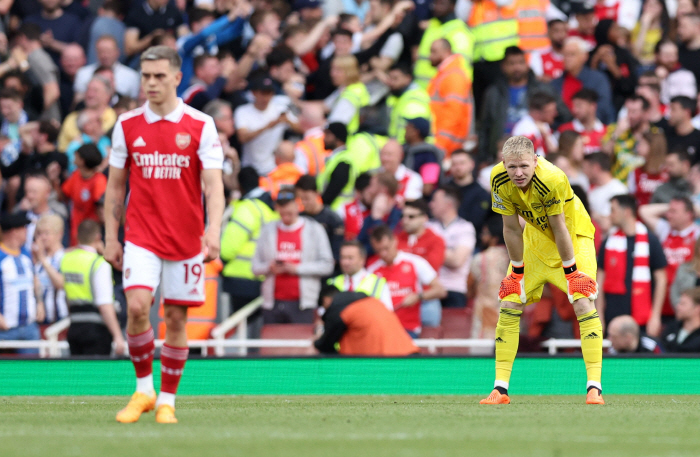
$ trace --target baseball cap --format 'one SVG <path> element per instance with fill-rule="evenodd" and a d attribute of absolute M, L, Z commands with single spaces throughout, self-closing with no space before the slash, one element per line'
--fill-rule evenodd
<path fill-rule="evenodd" d="M 291 201 L 295 200 L 296 196 L 293 188 L 287 187 L 282 187 L 279 191 L 277 196 L 276 203 L 279 204 L 285 204 Z"/>
<path fill-rule="evenodd" d="M 295 0 L 293 4 L 293 10 L 297 11 L 308 8 L 309 9 L 321 8 L 321 0 Z"/>
<path fill-rule="evenodd" d="M 6 231 L 18 228 L 24 227 L 30 223 L 30 222 L 26 215 L 26 212 L 20 212 L 16 213 L 5 213 L 0 216 L 0 228 L 4 231 Z"/>
<path fill-rule="evenodd" d="M 273 92 L 275 91 L 275 87 L 272 78 L 268 74 L 265 74 L 254 77 L 250 82 L 249 86 L 250 90 L 264 91 Z"/>
<path fill-rule="evenodd" d="M 430 123 L 428 119 L 418 117 L 420 118 L 406 118 L 407 123 L 411 125 L 416 128 L 422 137 L 425 138 L 430 135 Z"/>

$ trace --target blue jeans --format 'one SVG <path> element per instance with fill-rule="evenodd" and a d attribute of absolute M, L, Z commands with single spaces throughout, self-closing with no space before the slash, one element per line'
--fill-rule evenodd
<path fill-rule="evenodd" d="M 0 340 L 14 340 L 35 341 L 40 340 L 40 331 L 38 326 L 35 322 L 24 326 L 17 327 L 4 331 L 0 331 Z M 36 355 L 39 353 L 38 349 L 16 349 L 17 354 Z"/>
<path fill-rule="evenodd" d="M 421 303 L 421 322 L 423 326 L 434 327 L 439 326 L 441 322 L 442 311 L 441 302 L 437 298 L 432 300 L 428 300 Z"/>

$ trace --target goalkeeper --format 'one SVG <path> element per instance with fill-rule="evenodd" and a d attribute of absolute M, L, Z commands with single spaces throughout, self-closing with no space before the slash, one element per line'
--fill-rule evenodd
<path fill-rule="evenodd" d="M 496 378 L 494 390 L 481 404 L 507 404 L 511 402 L 508 394 L 509 380 L 518 348 L 520 321 L 524 306 L 540 300 L 545 282 L 549 282 L 564 291 L 573 305 L 580 327 L 582 352 L 587 372 L 587 404 L 603 404 L 601 380 L 603 330 L 594 303 L 598 290 L 595 278 L 597 267 L 593 238 L 595 229 L 579 198 L 575 195 L 564 172 L 543 158 L 535 155 L 532 142 L 524 136 L 516 136 L 507 140 L 503 148 L 503 162 L 496 165 L 491 174 L 492 209 L 503 216 L 504 236 L 511 261 L 506 278 L 502 281 L 499 292 L 501 303 L 495 338 Z M 524 230 L 520 225 L 519 216 L 526 221 Z"/>

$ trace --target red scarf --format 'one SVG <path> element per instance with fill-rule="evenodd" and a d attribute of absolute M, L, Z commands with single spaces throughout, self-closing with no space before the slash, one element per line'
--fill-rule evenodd
<path fill-rule="evenodd" d="M 632 276 L 631 311 L 632 316 L 639 325 L 645 325 L 650 317 L 652 306 L 651 273 L 649 262 L 649 253 L 648 232 L 646 226 L 638 221 L 635 226 L 634 262 Z M 616 229 L 609 237 L 605 245 L 605 281 L 603 287 L 605 293 L 624 295 L 627 291 L 625 282 L 627 269 L 627 235 L 620 229 Z"/>

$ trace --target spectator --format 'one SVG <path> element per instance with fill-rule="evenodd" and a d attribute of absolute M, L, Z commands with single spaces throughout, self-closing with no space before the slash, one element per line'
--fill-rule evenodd
<path fill-rule="evenodd" d="M 271 194 L 272 199 L 276 200 L 278 194 L 282 187 L 292 188 L 303 173 L 294 163 L 294 148 L 293 143 L 286 141 L 282 141 L 274 152 L 276 167 L 266 176 L 260 177 L 260 187 Z"/>
<path fill-rule="evenodd" d="M 287 125 L 296 121 L 293 115 L 288 112 L 288 108 L 283 97 L 274 97 L 274 84 L 268 75 L 259 75 L 251 82 L 250 86 L 255 102 L 238 107 L 234 113 L 234 122 L 238 130 L 237 134 L 242 147 L 242 166 L 253 166 L 260 175 L 265 176 L 275 167 L 274 158 L 274 152 L 283 138 Z"/>
<path fill-rule="evenodd" d="M 375 195 L 371 203 L 370 214 L 364 217 L 363 224 L 357 239 L 362 242 L 369 254 L 373 256 L 374 252 L 370 237 L 376 227 L 386 225 L 391 230 L 396 230 L 402 220 L 402 213 L 397 200 L 398 182 L 390 172 L 382 172 L 372 176 L 372 182 L 371 186 L 375 188 Z"/>
<path fill-rule="evenodd" d="M 124 37 L 126 29 L 123 20 L 123 12 L 122 7 L 117 0 L 105 0 L 97 11 L 97 16 L 90 25 L 89 38 L 87 49 L 87 60 L 88 64 L 95 64 L 98 60 L 96 45 L 97 41 L 104 36 L 112 36 L 117 42 L 120 55 L 124 55 Z"/>
<path fill-rule="evenodd" d="M 689 198 L 684 198 L 674 198 L 667 204 L 657 204 L 640 207 L 639 212 L 640 219 L 655 233 L 661 242 L 667 262 L 666 270 L 669 287 L 669 293 L 666 298 L 662 312 L 662 319 L 667 320 L 673 318 L 674 314 L 670 293 L 671 286 L 674 281 L 679 266 L 693 259 L 693 248 L 700 235 L 700 226 L 694 222 L 695 217 L 693 205 Z"/>
<path fill-rule="evenodd" d="M 560 133 L 559 141 L 559 150 L 557 156 L 548 159 L 556 166 L 564 171 L 572 185 L 580 185 L 587 193 L 590 188 L 590 182 L 583 170 L 584 152 L 584 138 L 581 134 L 574 130 L 566 130 Z"/>
<path fill-rule="evenodd" d="M 372 185 L 372 176 L 368 173 L 363 173 L 357 177 L 355 184 L 355 197 L 352 201 L 341 206 L 338 213 L 344 223 L 345 230 L 344 237 L 345 241 L 357 239 L 364 223 L 364 219 L 370 215 L 370 209 L 377 192 L 377 187 Z"/>
<path fill-rule="evenodd" d="M 327 97 L 324 102 L 327 110 L 329 123 L 338 122 L 346 125 L 349 137 L 358 131 L 360 124 L 360 109 L 368 105 L 370 101 L 369 93 L 364 83 L 360 82 L 360 73 L 357 59 L 353 56 L 338 56 L 333 59 L 331 67 L 331 79 L 337 90 Z"/>
<path fill-rule="evenodd" d="M 86 63 L 86 58 L 82 47 L 74 42 L 65 46 L 61 53 L 60 64 L 60 98 L 59 100 L 61 113 L 69 113 L 72 109 L 74 105 L 74 86 L 77 75 L 79 71 Z"/>
<path fill-rule="evenodd" d="M 397 194 L 397 198 L 400 203 L 407 200 L 415 200 L 420 199 L 423 195 L 423 181 L 420 175 L 414 171 L 408 168 L 402 163 L 404 156 L 402 146 L 395 140 L 389 140 L 380 151 L 381 171 L 386 171 L 390 173 L 395 177 L 399 184 Z"/>
<path fill-rule="evenodd" d="M 412 338 L 418 338 L 421 332 L 421 313 L 420 304 L 424 301 L 443 298 L 447 295 L 445 290 L 437 278 L 437 274 L 427 261 L 417 255 L 404 252 L 398 250 L 398 240 L 387 226 L 381 226 L 372 230 L 371 241 L 374 250 L 379 258 L 368 267 L 368 271 L 386 280 L 391 292 L 394 310 L 401 323 Z"/>
<path fill-rule="evenodd" d="M 609 325 L 614 318 L 621 315 L 631 315 L 639 326 L 645 325 L 647 334 L 653 337 L 661 334 L 661 313 L 666 295 L 667 284 L 666 275 L 666 260 L 659 239 L 636 219 L 636 203 L 633 195 L 617 195 L 612 198 L 610 219 L 614 228 L 603 242 L 602 247 L 598 253 L 598 267 L 597 280 L 602 286 L 602 294 L 598 296 L 597 308 L 604 317 L 605 324 Z"/>
<path fill-rule="evenodd" d="M 565 40 L 568 33 L 568 24 L 564 21 L 560 19 L 553 19 L 548 21 L 547 26 L 547 34 L 551 44 L 551 48 L 545 52 L 534 52 L 530 54 L 530 59 L 529 63 L 530 67 L 539 80 L 543 82 L 548 83 L 562 75 L 564 70 L 562 53 Z"/>
<path fill-rule="evenodd" d="M 495 338 L 495 331 L 500 309 L 500 302 L 498 298 L 498 291 L 502 280 L 503 272 L 507 270 L 510 260 L 503 236 L 503 224 L 502 217 L 498 215 L 492 215 L 486 219 L 480 234 L 482 250 L 475 255 L 470 266 L 467 287 L 468 296 L 474 298 L 471 338 L 483 338 L 488 339 Z M 473 354 L 482 352 L 473 349 L 469 352 Z M 492 353 L 489 348 L 487 354 Z"/>
<path fill-rule="evenodd" d="M 634 195 L 639 206 L 645 205 L 649 203 L 654 192 L 663 184 L 668 181 L 668 175 L 665 170 L 665 163 L 667 151 L 667 145 L 665 135 L 661 132 L 645 132 L 638 140 L 636 149 L 638 156 L 645 160 L 644 165 L 634 170 L 628 177 L 627 184 L 630 193 Z"/>
<path fill-rule="evenodd" d="M 140 77 L 139 73 L 123 64 L 119 62 L 120 54 L 120 49 L 116 38 L 110 35 L 103 35 L 96 42 L 95 46 L 97 57 L 97 62 L 85 66 L 79 70 L 75 78 L 74 90 L 76 103 L 83 100 L 89 83 L 94 75 L 96 70 L 101 67 L 112 68 L 114 75 L 115 89 L 117 94 L 134 98 L 138 97 L 140 86 Z"/>
<path fill-rule="evenodd" d="M 444 240 L 445 249 L 443 265 L 438 269 L 439 280 L 447 290 L 447 295 L 441 302 L 443 307 L 466 307 L 467 280 L 474 250 L 476 241 L 474 226 L 458 216 L 458 210 L 460 203 L 458 190 L 452 187 L 441 187 L 435 193 L 430 203 L 430 210 L 434 219 L 426 226 Z M 431 249 L 438 249 L 437 243 Z"/>
<path fill-rule="evenodd" d="M 11 66 L 17 66 L 17 68 L 5 73 L 2 77 L 2 88 L 13 89 L 20 93 L 23 98 L 24 104 L 24 108 L 28 115 L 28 119 L 35 120 L 40 118 L 43 111 L 42 87 L 36 84 L 31 83 L 29 77 L 29 72 L 23 72 L 19 70 L 18 64 L 14 63 L 14 58 L 11 57 L 6 63 Z M 27 60 L 22 50 L 18 47 L 13 52 L 22 54 L 22 62 Z"/>
<path fill-rule="evenodd" d="M 417 255 L 426 260 L 437 273 L 443 266 L 445 258 L 445 240 L 433 230 L 427 226 L 429 209 L 424 200 L 405 201 L 402 216 L 402 228 L 396 235 L 399 251 Z M 440 301 L 436 299 L 422 301 L 421 306 L 421 321 L 423 325 L 433 327 L 439 326 L 441 321 L 441 310 Z"/>
<path fill-rule="evenodd" d="M 652 125 L 665 130 L 668 125 L 667 120 L 665 116 L 667 112 L 667 106 L 662 104 L 660 100 L 661 87 L 659 78 L 652 72 L 647 72 L 640 75 L 639 82 L 635 90 L 636 94 L 641 96 L 649 102 L 650 106 L 648 113 L 648 119 Z M 626 108 L 622 108 L 618 117 L 626 117 Z"/>
<path fill-rule="evenodd" d="M 182 96 L 184 102 L 196 109 L 201 110 L 209 101 L 214 100 L 221 96 L 226 86 L 235 82 L 237 66 L 235 61 L 231 56 L 227 56 L 220 60 L 216 55 L 203 54 L 196 57 L 193 64 L 194 72 L 194 76 L 191 78 L 190 85 L 184 92 Z"/>
<path fill-rule="evenodd" d="M 434 121 L 434 129 L 435 145 L 444 151 L 448 159 L 453 151 L 462 148 L 467 139 L 471 126 L 473 107 L 470 97 L 472 81 L 467 63 L 459 53 L 453 53 L 452 46 L 447 39 L 441 38 L 433 42 L 430 49 L 430 61 L 432 66 L 436 68 L 437 72 L 428 85 L 428 92 L 430 96 L 430 108 Z"/>
<path fill-rule="evenodd" d="M 323 315 L 324 331 L 321 337 L 313 343 L 319 352 L 332 354 L 338 352 L 343 355 L 368 356 L 405 356 L 418 353 L 418 348 L 404 330 L 396 314 L 386 309 L 380 300 L 360 292 L 340 292 L 334 286 L 328 286 L 321 291 L 320 302 L 325 311 Z"/>
<path fill-rule="evenodd" d="M 678 151 L 685 151 L 690 157 L 692 163 L 700 162 L 700 154 L 698 150 L 700 147 L 700 131 L 695 128 L 691 121 L 695 113 L 696 105 L 696 100 L 683 96 L 676 96 L 671 99 L 668 122 L 670 128 L 666 130 L 666 138 L 669 150 Z"/>
<path fill-rule="evenodd" d="M 700 15 L 696 10 L 691 13 L 678 16 L 678 24 L 677 33 L 680 43 L 678 51 L 680 64 L 694 74 L 696 82 L 700 81 Z"/>
<path fill-rule="evenodd" d="M 611 19 L 603 19 L 597 25 L 595 31 L 597 46 L 593 51 L 589 64 L 592 69 L 599 70 L 606 74 L 611 86 L 615 111 L 619 110 L 627 97 L 633 94 L 636 87 L 639 64 L 629 50 L 618 45 L 622 31 L 621 27 Z"/>
<path fill-rule="evenodd" d="M 502 77 L 497 78 L 487 90 L 484 96 L 484 103 L 479 114 L 480 118 L 478 131 L 479 139 L 479 160 L 490 162 L 495 160 L 497 153 L 497 142 L 505 135 L 509 135 L 517 122 L 527 115 L 528 107 L 528 101 L 534 93 L 547 91 L 549 86 L 538 81 L 533 75 L 528 72 L 527 63 L 524 53 L 519 47 L 512 46 L 505 49 L 505 56 L 501 64 Z M 563 113 L 566 109 L 558 98 L 558 111 Z"/>
<path fill-rule="evenodd" d="M 293 51 L 285 45 L 280 45 L 275 48 L 267 55 L 266 60 L 267 67 L 270 74 L 276 87 L 276 93 L 279 95 L 287 95 L 297 104 L 305 91 L 304 84 L 305 78 L 301 75 L 296 73 L 295 64 L 295 55 Z"/>
<path fill-rule="evenodd" d="M 403 144 L 405 140 L 405 132 L 408 119 L 421 118 L 431 121 L 430 100 L 428 93 L 414 81 L 411 66 L 403 64 L 396 64 L 390 68 L 387 74 L 387 84 L 390 90 L 390 94 L 386 102 L 387 108 L 390 112 L 388 132 L 390 138 L 395 139 Z"/>
<path fill-rule="evenodd" d="M 524 136 L 532 141 L 536 155 L 544 157 L 546 154 L 557 152 L 558 146 L 557 140 L 553 133 L 551 128 L 557 115 L 556 98 L 547 92 L 538 92 L 532 94 L 528 102 L 528 113 L 517 122 L 514 126 L 512 132 L 513 136 Z"/>
<path fill-rule="evenodd" d="M 21 154 L 19 159 L 16 163 L 18 166 L 17 173 L 20 174 L 23 181 L 28 174 L 37 173 L 46 174 L 54 190 L 57 190 L 65 176 L 68 166 L 68 161 L 66 155 L 57 151 L 56 145 L 59 129 L 50 121 L 41 121 L 36 128 L 31 128 L 29 135 L 23 142 L 25 153 Z M 20 189 L 23 192 L 24 186 L 22 182 Z"/>
<path fill-rule="evenodd" d="M 692 193 L 692 188 L 688 179 L 691 165 L 689 155 L 684 151 L 672 151 L 666 156 L 665 165 L 666 171 L 669 177 L 668 181 L 660 185 L 654 192 L 649 203 L 668 203 L 673 197 L 689 197 Z"/>
<path fill-rule="evenodd" d="M 40 13 L 29 16 L 25 18 L 25 23 L 38 25 L 42 31 L 41 39 L 42 45 L 49 53 L 53 59 L 55 64 L 58 66 L 61 53 L 67 44 L 79 41 L 79 33 L 82 26 L 82 22 L 81 18 L 73 14 L 64 11 L 61 5 L 61 0 L 38 0 L 41 7 Z"/>
<path fill-rule="evenodd" d="M 613 177 L 610 167 L 610 159 L 605 153 L 599 152 L 590 154 L 584 157 L 583 165 L 583 169 L 593 189 L 589 193 L 589 199 L 592 219 L 596 222 L 601 230 L 605 233 L 611 226 L 611 199 L 615 196 L 628 193 L 627 187 L 619 180 Z"/>
<path fill-rule="evenodd" d="M 116 114 L 109 104 L 113 94 L 113 85 L 108 79 L 100 75 L 96 75 L 90 80 L 85 95 L 85 108 L 94 110 L 98 113 L 103 132 L 107 132 L 113 127 L 116 120 Z M 59 151 L 66 151 L 71 141 L 80 137 L 80 130 L 77 123 L 79 112 L 71 112 L 64 120 L 59 134 L 58 143 L 58 147 Z"/>
<path fill-rule="evenodd" d="M 670 288 L 670 298 L 672 306 L 677 309 L 681 294 L 685 291 L 693 288 L 700 284 L 700 241 L 696 241 L 693 250 L 692 258 L 678 267 L 674 280 Z"/>
<path fill-rule="evenodd" d="M 583 89 L 572 96 L 572 113 L 575 119 L 568 123 L 561 125 L 558 130 L 560 134 L 568 130 L 574 130 L 582 135 L 583 143 L 583 152 L 586 154 L 599 151 L 602 149 L 603 138 L 606 133 L 606 127 L 596 116 L 599 97 L 597 93 L 590 89 Z"/>
<path fill-rule="evenodd" d="M 696 79 L 692 72 L 682 67 L 678 60 L 678 47 L 672 40 L 665 40 L 658 43 L 656 56 L 657 66 L 655 72 L 659 79 L 661 86 L 660 101 L 665 105 L 669 104 L 671 100 L 675 97 L 683 95 L 693 99 L 697 98 L 697 90 Z"/>
<path fill-rule="evenodd" d="M 405 132 L 404 157 L 403 163 L 407 168 L 416 172 L 421 176 L 423 183 L 422 195 L 429 198 L 437 186 L 441 176 L 441 167 L 443 155 L 442 150 L 427 142 L 430 130 L 430 121 L 426 118 L 412 118 L 406 120 Z"/>
<path fill-rule="evenodd" d="M 641 16 L 631 33 L 632 53 L 644 68 L 653 68 L 655 61 L 655 49 L 665 36 L 667 36 L 670 30 L 670 20 L 665 1 L 661 0 L 648 0 L 643 3 Z"/>
<path fill-rule="evenodd" d="M 323 203 L 336 210 L 353 199 L 354 179 L 358 171 L 357 170 L 356 159 L 345 146 L 348 139 L 346 125 L 339 122 L 329 123 L 324 132 L 324 145 L 326 150 L 332 150 L 326 161 L 325 171 L 318 176 L 318 187 L 322 194 Z"/>
<path fill-rule="evenodd" d="M 611 320 L 608 329 L 608 338 L 611 343 L 610 354 L 631 353 L 651 353 L 658 354 L 662 352 L 660 345 L 654 339 L 644 335 L 640 335 L 640 330 L 639 326 L 633 317 L 628 315 L 620 315 Z"/>
<path fill-rule="evenodd" d="M 31 255 L 23 247 L 27 240 L 27 231 L 26 227 L 29 222 L 23 213 L 4 213 L 0 219 L 0 228 L 2 228 L 2 244 L 0 248 L 0 283 L 2 287 L 0 298 L 2 309 L 0 316 L 0 340 L 16 340 L 35 341 L 40 339 L 40 332 L 37 322 L 43 322 L 45 318 L 44 305 L 40 298 L 35 296 L 35 282 Z M 38 355 L 38 349 L 18 349 L 16 353 Z"/>
<path fill-rule="evenodd" d="M 320 289 L 320 278 L 329 276 L 333 270 L 333 257 L 329 242 L 323 229 L 316 221 L 300 216 L 294 193 L 290 191 L 283 191 L 277 196 L 276 209 L 280 216 L 280 221 L 267 224 L 261 230 L 252 264 L 254 274 L 267 276 L 262 286 L 263 306 L 263 319 L 265 324 L 280 323 L 313 323 Z"/>
<path fill-rule="evenodd" d="M 577 28 L 569 31 L 569 36 L 581 38 L 584 43 L 588 45 L 589 49 L 593 49 L 597 44 L 594 33 L 595 33 L 595 28 L 598 22 L 594 8 L 581 4 L 574 12 L 574 18 L 577 24 Z"/>
<path fill-rule="evenodd" d="M 643 159 L 637 156 L 636 151 L 637 139 L 647 131 L 655 132 L 659 130 L 650 125 L 649 116 L 650 103 L 640 95 L 634 95 L 626 100 L 627 115 L 619 118 L 617 124 L 610 124 L 603 140 L 603 146 L 602 150 L 613 158 L 612 172 L 615 177 L 623 182 L 627 180 L 629 173 L 643 164 Z"/>
<path fill-rule="evenodd" d="M 590 88 L 599 94 L 597 117 L 605 124 L 612 122 L 615 118 L 610 85 L 604 74 L 599 71 L 586 66 L 589 48 L 586 42 L 578 37 L 571 37 L 566 40 L 563 50 L 564 62 L 564 74 L 550 83 L 555 93 L 561 93 L 564 102 L 568 108 L 572 110 L 572 96 L 583 88 Z"/>
<path fill-rule="evenodd" d="M 265 225 L 278 219 L 278 216 L 269 205 L 271 205 L 270 196 L 258 187 L 258 175 L 251 166 L 241 169 L 238 175 L 238 180 L 242 197 L 237 200 L 232 201 L 229 205 L 232 210 L 231 216 L 222 233 L 221 248 L 221 259 L 225 263 L 222 273 L 224 291 L 230 295 L 231 313 L 239 310 L 247 304 L 260 296 L 263 277 L 253 273 L 252 262 L 261 229 Z M 250 338 L 258 338 L 262 325 L 262 312 L 257 312 L 249 317 L 248 334 Z"/>
<path fill-rule="evenodd" d="M 19 205 L 20 211 L 26 211 L 25 217 L 30 221 L 27 226 L 26 241 L 25 249 L 30 252 L 34 238 L 36 227 L 36 223 L 43 215 L 58 214 L 65 218 L 67 215 L 64 205 L 55 201 L 51 202 L 51 192 L 52 188 L 51 183 L 46 175 L 38 173 L 27 175 L 24 185 L 24 197 Z"/>
<path fill-rule="evenodd" d="M 667 326 L 662 339 L 666 351 L 670 353 L 696 353 L 700 352 L 700 289 L 696 287 L 688 290 L 681 294 L 680 299 L 676 307 L 676 319 Z"/>
<path fill-rule="evenodd" d="M 455 187 L 459 191 L 460 197 L 460 205 L 458 211 L 459 217 L 473 224 L 476 231 L 480 232 L 483 223 L 491 205 L 490 194 L 482 188 L 474 178 L 475 160 L 465 149 L 453 151 L 449 173 L 451 177 L 447 184 Z"/>
<path fill-rule="evenodd" d="M 361 243 L 358 240 L 344 241 L 340 249 L 340 262 L 339 260 L 341 274 L 333 278 L 328 279 L 327 283 L 340 291 L 359 292 L 364 293 L 381 301 L 388 310 L 393 311 L 393 304 L 390 292 L 385 279 L 379 277 L 372 273 L 369 273 L 364 267 L 367 260 L 367 252 Z"/>
<path fill-rule="evenodd" d="M 294 186 L 297 198 L 299 199 L 304 209 L 302 215 L 311 218 L 320 224 L 324 229 L 328 238 L 335 261 L 339 263 L 340 257 L 340 248 L 344 238 L 344 225 L 341 217 L 324 204 L 317 190 L 316 179 L 310 175 L 304 175 L 299 177 Z"/>
<path fill-rule="evenodd" d="M 112 267 L 102 256 L 104 245 L 102 238 L 102 228 L 98 222 L 91 220 L 82 220 L 77 229 L 77 246 L 63 255 L 60 266 L 60 270 L 71 321 L 67 336 L 71 355 L 76 356 L 98 355 L 107 356 L 112 352 L 112 342 L 115 346 L 115 354 L 119 355 L 124 354 L 126 347 L 114 307 L 114 297 L 112 285 Z"/>
<path fill-rule="evenodd" d="M 111 146 L 111 140 L 103 132 L 99 114 L 96 110 L 90 109 L 85 109 L 79 112 L 76 123 L 80 133 L 79 137 L 70 142 L 66 150 L 66 154 L 68 161 L 68 172 L 73 173 L 76 169 L 74 158 L 76 150 L 84 144 L 95 144 L 101 154 L 103 159 L 105 159 Z"/>
<path fill-rule="evenodd" d="M 304 173 L 314 176 L 320 175 L 324 171 L 326 159 L 328 156 L 324 142 L 323 126 L 325 125 L 325 118 L 322 107 L 317 104 L 310 103 L 302 105 L 299 121 L 300 130 L 304 133 L 303 139 L 296 143 L 295 148 L 295 163 Z"/>
<path fill-rule="evenodd" d="M 59 215 L 51 214 L 41 217 L 36 224 L 35 239 L 31 251 L 36 261 L 34 268 L 34 274 L 38 278 L 40 299 L 44 303 L 45 313 L 45 320 L 39 324 L 51 324 L 69 316 L 63 284 L 63 278 L 59 270 L 64 253 L 62 242 L 64 234 L 64 221 Z"/>
<path fill-rule="evenodd" d="M 106 190 L 107 181 L 106 176 L 98 171 L 103 161 L 102 155 L 95 144 L 89 143 L 81 146 L 75 151 L 74 161 L 77 169 L 72 173 L 70 177 L 62 186 L 62 193 L 71 204 L 71 222 L 70 243 L 73 247 L 78 241 L 78 227 L 85 220 L 99 221 L 95 207 Z"/>
<path fill-rule="evenodd" d="M 322 19 L 323 15 L 322 2 L 318 0 L 295 0 L 293 6 L 294 11 L 298 12 L 300 20 L 303 22 L 310 21 L 317 21 Z"/>
<path fill-rule="evenodd" d="M 17 160 L 19 152 L 22 148 L 20 132 L 20 128 L 28 122 L 28 117 L 23 108 L 24 107 L 21 95 L 13 89 L 2 89 L 0 92 L 0 114 L 2 114 L 2 122 L 0 125 L 0 134 L 4 136 L 9 140 L 10 144 L 2 149 L 0 157 L 2 165 L 7 167 Z"/>
<path fill-rule="evenodd" d="M 26 23 L 20 27 L 15 38 L 16 44 L 26 55 L 26 59 L 18 63 L 20 70 L 24 72 L 28 70 L 29 76 L 33 84 L 40 86 L 42 90 L 43 102 L 43 108 L 42 119 L 51 119 L 59 121 L 61 117 L 59 102 L 60 93 L 59 84 L 59 73 L 58 68 L 49 55 L 42 47 L 40 40 L 41 32 L 40 28 L 35 24 Z"/>
<path fill-rule="evenodd" d="M 177 8 L 174 2 L 167 0 L 144 0 L 142 5 L 131 7 L 124 21 L 126 29 L 124 36 L 124 46 L 126 57 L 136 57 L 144 50 L 154 44 L 154 40 L 156 41 L 167 33 L 179 36 L 184 34 L 186 30 L 182 14 Z"/>

